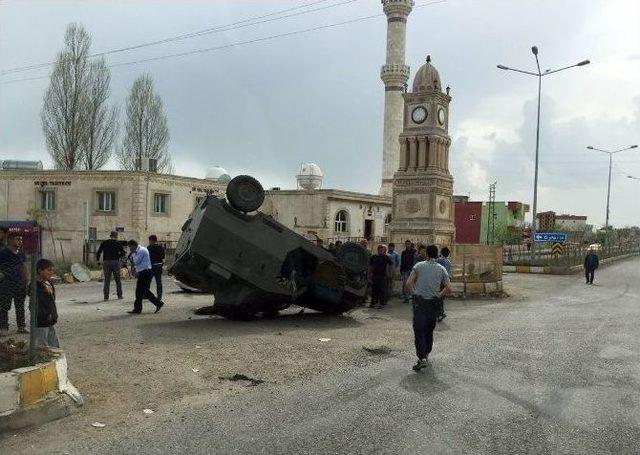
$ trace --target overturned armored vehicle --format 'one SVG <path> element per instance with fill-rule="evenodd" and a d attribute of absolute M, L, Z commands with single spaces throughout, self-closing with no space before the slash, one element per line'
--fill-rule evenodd
<path fill-rule="evenodd" d="M 273 315 L 292 304 L 331 314 L 339 314 L 353 309 L 365 295 L 368 252 L 356 243 L 345 243 L 336 256 L 299 235 L 258 210 L 264 200 L 264 191 L 259 182 L 251 176 L 237 176 L 228 183 L 226 199 L 209 195 L 195 208 L 182 228 L 182 233 L 175 252 L 175 261 L 170 268 L 170 273 L 187 286 L 215 294 L 213 313 L 232 319 L 250 319 L 257 315 Z"/>

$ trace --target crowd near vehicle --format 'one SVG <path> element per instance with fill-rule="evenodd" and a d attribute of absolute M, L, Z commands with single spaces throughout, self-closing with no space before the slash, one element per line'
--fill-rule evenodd
<path fill-rule="evenodd" d="M 168 272 L 187 287 L 214 294 L 213 313 L 232 319 L 249 320 L 259 315 L 272 316 L 293 304 L 325 313 L 340 314 L 352 309 L 362 301 L 366 290 L 369 253 L 356 243 L 345 243 L 335 255 L 310 241 L 268 216 L 258 211 L 265 198 L 264 189 L 254 177 L 241 175 L 234 178 L 228 184 L 225 198 L 209 195 L 194 209 L 182 227 L 182 233 L 176 249 L 174 262 Z"/>

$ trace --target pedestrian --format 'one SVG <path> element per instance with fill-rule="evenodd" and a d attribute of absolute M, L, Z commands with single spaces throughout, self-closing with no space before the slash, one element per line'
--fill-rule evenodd
<path fill-rule="evenodd" d="M 400 257 L 400 271 L 402 278 L 402 297 L 404 303 L 409 303 L 410 294 L 406 292 L 406 282 L 416 262 L 416 257 L 417 253 L 414 247 L 414 244 L 409 240 L 405 240 L 405 248 Z"/>
<path fill-rule="evenodd" d="M 343 244 L 343 242 L 339 240 L 338 239 L 335 243 L 335 248 L 337 253 L 341 248 Z"/>
<path fill-rule="evenodd" d="M 150 235 L 148 239 L 149 240 L 149 244 L 147 248 L 149 252 L 152 269 L 153 277 L 156 283 L 156 294 L 158 299 L 162 300 L 163 291 L 162 280 L 163 267 L 165 258 L 165 248 L 161 244 L 157 243 L 157 235 Z"/>
<path fill-rule="evenodd" d="M 599 267 L 599 258 L 596 253 L 594 248 L 589 248 L 587 255 L 585 256 L 584 265 L 586 284 L 593 284 L 595 274 L 595 270 Z"/>
<path fill-rule="evenodd" d="M 103 254 L 103 273 L 104 277 L 103 290 L 104 301 L 109 301 L 111 276 L 113 275 L 116 284 L 117 298 L 122 300 L 123 294 L 121 280 L 121 260 L 126 254 L 123 247 L 117 240 L 117 232 L 113 231 L 110 234 L 110 238 L 101 242 L 96 254 L 97 261 L 99 262 Z"/>
<path fill-rule="evenodd" d="M 391 268 L 387 282 L 387 291 L 385 297 L 385 303 L 387 303 L 393 294 L 393 283 L 400 270 L 400 256 L 395 250 L 395 243 L 388 243 L 388 249 L 387 254 L 391 260 Z"/>
<path fill-rule="evenodd" d="M 420 262 L 428 260 L 426 245 L 422 244 L 418 244 L 418 253 L 416 258 L 416 262 Z"/>
<path fill-rule="evenodd" d="M 23 240 L 21 235 L 17 232 L 9 232 L 7 235 L 7 246 L 0 250 L 0 276 L 2 277 L 0 283 L 0 336 L 4 336 L 8 335 L 9 324 L 8 323 L 8 313 L 13 302 L 15 308 L 17 329 L 17 333 L 28 333 L 25 322 L 25 310 L 24 303 L 26 298 L 28 278 L 28 273 L 26 265 L 26 258 L 23 248 Z"/>
<path fill-rule="evenodd" d="M 452 278 L 451 271 L 451 263 L 449 259 L 450 252 L 449 248 L 445 246 L 440 250 L 440 255 L 436 261 L 439 264 L 444 267 L 448 274 L 450 279 Z M 437 321 L 440 322 L 445 318 L 446 318 L 446 314 L 444 310 L 444 297 L 441 301 L 440 312 Z"/>
<path fill-rule="evenodd" d="M 130 251 L 130 255 L 137 277 L 134 306 L 133 310 L 127 312 L 130 314 L 140 314 L 142 311 L 142 300 L 147 299 L 156 306 L 155 314 L 159 311 L 165 303 L 159 299 L 150 291 L 150 287 L 153 275 L 149 252 L 146 247 L 141 246 L 134 240 L 129 240 L 128 244 Z"/>
<path fill-rule="evenodd" d="M 329 251 L 332 255 L 336 256 L 337 252 L 337 250 L 335 244 L 336 243 L 330 242 L 328 248 L 328 253 Z"/>
<path fill-rule="evenodd" d="M 371 257 L 370 262 L 369 281 L 371 284 L 371 300 L 370 307 L 381 309 L 386 304 L 385 300 L 387 283 L 388 271 L 391 265 L 391 260 L 386 253 L 384 245 L 378 245 L 377 250 L 378 254 Z"/>
<path fill-rule="evenodd" d="M 7 237 L 9 232 L 8 228 L 4 226 L 0 226 L 0 249 L 6 247 L 7 241 Z"/>
<path fill-rule="evenodd" d="M 37 299 L 37 312 L 36 325 L 33 336 L 35 347 L 44 346 L 59 348 L 59 343 L 54 326 L 57 322 L 58 318 L 56 303 L 55 287 L 50 280 L 54 273 L 54 265 L 49 259 L 39 259 L 36 265 L 37 279 L 36 293 Z"/>
<path fill-rule="evenodd" d="M 433 333 L 436 323 L 439 301 L 450 292 L 450 281 L 445 269 L 435 261 L 439 252 L 435 244 L 425 247 L 421 245 L 420 249 L 424 248 L 429 260 L 416 263 L 407 281 L 407 291 L 413 295 L 413 324 L 416 352 L 419 361 L 412 367 L 416 372 L 427 366 L 428 357 L 432 350 L 433 344 Z"/>

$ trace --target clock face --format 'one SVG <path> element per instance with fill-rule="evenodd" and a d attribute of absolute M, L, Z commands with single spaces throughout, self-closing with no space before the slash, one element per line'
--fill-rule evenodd
<path fill-rule="evenodd" d="M 426 119 L 427 117 L 427 113 L 426 109 L 422 106 L 417 106 L 419 107 L 414 108 L 412 112 L 411 117 L 414 123 L 419 124 L 423 123 Z"/>
<path fill-rule="evenodd" d="M 438 120 L 440 124 L 440 125 L 444 125 L 445 121 L 445 112 L 443 108 L 441 106 L 438 110 Z"/>

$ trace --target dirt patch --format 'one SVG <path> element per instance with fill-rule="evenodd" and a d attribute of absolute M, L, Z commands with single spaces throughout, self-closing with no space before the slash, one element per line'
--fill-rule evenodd
<path fill-rule="evenodd" d="M 264 380 L 252 378 L 247 376 L 243 374 L 235 374 L 232 376 L 225 376 L 227 377 L 221 376 L 218 378 L 221 380 L 226 380 L 234 382 L 241 382 L 243 381 L 248 383 L 247 386 L 256 386 L 265 382 Z"/>
<path fill-rule="evenodd" d="M 0 373 L 4 372 L 8 372 L 14 369 L 31 366 L 41 363 L 47 362 L 53 359 L 54 355 L 51 351 L 44 347 L 39 349 L 34 352 L 33 356 L 30 355 L 28 346 L 25 341 L 16 341 L 11 338 L 0 343 Z"/>
<path fill-rule="evenodd" d="M 369 354 L 373 356 L 381 356 L 390 354 L 393 350 L 387 346 L 381 345 L 379 346 L 363 346 L 363 350 Z"/>

